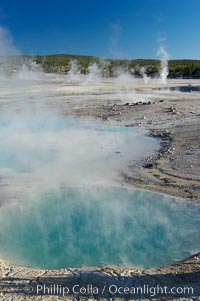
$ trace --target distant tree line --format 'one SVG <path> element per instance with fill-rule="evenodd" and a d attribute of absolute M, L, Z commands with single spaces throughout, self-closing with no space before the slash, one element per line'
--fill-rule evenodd
<path fill-rule="evenodd" d="M 42 66 L 45 72 L 56 72 L 65 74 L 69 72 L 70 68 L 70 61 L 77 61 L 78 71 L 83 74 L 88 74 L 88 67 L 93 64 L 96 63 L 101 71 L 103 76 L 113 76 L 117 75 L 121 71 L 128 72 L 136 76 L 141 76 L 141 68 L 143 67 L 147 76 L 154 77 L 159 74 L 160 66 L 160 60 L 146 59 L 125 60 L 119 59 L 103 59 L 93 56 L 89 56 L 71 55 L 61 54 L 57 55 L 37 56 L 35 61 Z M 168 78 L 200 78 L 200 60 L 169 60 L 169 73 Z"/>

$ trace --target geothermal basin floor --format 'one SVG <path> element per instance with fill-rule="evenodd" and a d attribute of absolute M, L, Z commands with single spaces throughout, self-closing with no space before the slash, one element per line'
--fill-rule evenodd
<path fill-rule="evenodd" d="M 200 114 L 199 93 L 171 91 L 165 88 L 193 85 L 198 85 L 198 81 L 175 80 L 169 81 L 167 85 L 155 84 L 144 85 L 140 82 L 132 86 L 122 85 L 117 86 L 107 82 L 96 85 L 83 86 L 62 84 L 58 83 L 46 84 L 46 91 L 41 84 L 34 83 L 31 91 L 27 88 L 27 94 L 30 98 L 30 105 L 35 108 L 34 94 L 42 89 L 44 98 L 43 107 L 61 108 L 62 114 L 71 116 L 99 118 L 106 124 L 136 126 L 150 130 L 150 135 L 160 138 L 162 147 L 159 153 L 139 161 L 130 161 L 129 170 L 124 173 L 122 180 L 127 184 L 168 194 L 182 197 L 199 205 L 200 193 L 200 166 L 199 161 L 200 155 L 199 151 L 200 129 Z M 183 262 L 167 267 L 149 271 L 129 268 L 105 267 L 90 269 L 65 269 L 57 271 L 37 270 L 18 267 L 1 260 L 0 264 L 1 270 L 1 300 L 54 300 L 52 296 L 45 296 L 41 297 L 33 294 L 27 296 L 21 288 L 28 284 L 41 282 L 50 284 L 56 280 L 60 281 L 64 277 L 80 283 L 93 279 L 99 284 L 103 281 L 112 281 L 116 279 L 129 280 L 146 275 L 150 284 L 155 283 L 162 283 L 163 279 L 174 285 L 187 284 L 196 288 L 196 297 L 199 297 L 200 254 L 197 255 Z M 19 109 L 19 105 L 9 96 L 9 101 L 1 103 L 2 111 Z M 66 297 L 56 297 L 56 300 L 64 300 L 72 298 L 71 295 Z M 108 298 L 106 294 L 101 298 Z M 151 278 L 152 274 L 157 276 Z"/>

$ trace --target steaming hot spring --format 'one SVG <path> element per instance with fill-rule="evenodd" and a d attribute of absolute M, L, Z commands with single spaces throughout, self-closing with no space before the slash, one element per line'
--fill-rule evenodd
<path fill-rule="evenodd" d="M 72 87 L 56 77 L 46 77 L 36 81 L 25 80 L 26 69 L 15 79 L 2 79 L 0 83 L 2 111 L 0 121 L 0 162 L 1 184 L 0 233 L 0 257 L 22 266 L 56 269 L 67 267 L 96 266 L 102 264 L 139 266 L 144 268 L 165 265 L 186 257 L 197 249 L 196 229 L 200 226 L 198 210 L 182 200 L 151 192 L 122 186 L 122 172 L 128 171 L 128 166 L 132 160 L 139 160 L 151 155 L 159 149 L 159 141 L 146 136 L 146 131 L 137 128 L 109 125 L 93 119 L 69 117 L 63 115 L 62 105 L 68 94 L 69 109 L 71 97 L 73 100 L 73 105 L 79 107 L 91 97 L 90 90 L 91 86 L 83 85 Z M 54 109 L 60 106 L 61 110 Z"/>

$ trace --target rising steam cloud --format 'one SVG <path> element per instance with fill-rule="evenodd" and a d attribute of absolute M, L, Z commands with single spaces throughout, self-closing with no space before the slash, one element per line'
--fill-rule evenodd
<path fill-rule="evenodd" d="M 158 55 L 161 60 L 160 77 L 162 83 L 165 84 L 167 83 L 167 77 L 169 73 L 168 65 L 169 55 L 163 46 L 160 46 L 160 47 L 157 54 L 158 54 Z"/>
<path fill-rule="evenodd" d="M 11 34 L 7 28 L 0 26 L 0 56 L 8 56 L 15 55 L 19 54 L 19 52 L 14 46 L 13 39 Z"/>
<path fill-rule="evenodd" d="M 101 82 L 101 71 L 96 63 L 89 65 L 88 74 L 81 75 L 77 61 L 71 61 L 69 74 L 64 78 L 60 78 L 62 85 L 53 85 L 57 75 L 50 77 L 34 62 L 29 62 L 20 66 L 17 71 L 13 71 L 8 82 L 0 81 L 0 85 L 4 94 L 4 101 L 9 101 L 10 111 L 1 112 L 0 131 L 1 146 L 0 151 L 0 167 L 5 178 L 9 178 L 10 188 L 14 191 L 16 187 L 21 188 L 21 198 L 24 191 L 37 192 L 42 188 L 47 191 L 51 187 L 57 188 L 63 185 L 71 186 L 78 185 L 95 185 L 102 182 L 106 184 L 116 180 L 120 171 L 126 166 L 128 159 L 147 154 L 157 148 L 157 143 L 141 134 L 132 130 L 99 125 L 94 121 L 83 121 L 63 117 L 58 105 L 56 111 L 47 106 L 49 99 L 55 98 L 65 83 L 95 84 Z M 4 54 L 16 53 L 10 34 L 2 28 L 1 35 L 1 43 Z M 31 183 L 28 190 L 23 186 L 26 181 Z M 142 146 L 147 143 L 151 148 Z M 126 146 L 129 141 L 129 148 Z M 9 192 L 4 191 L 5 195 Z"/>
<path fill-rule="evenodd" d="M 145 84 L 148 84 L 149 80 L 149 78 L 146 73 L 146 68 L 145 67 L 141 67 L 139 71 L 140 71 L 140 73 L 143 78 Z"/>

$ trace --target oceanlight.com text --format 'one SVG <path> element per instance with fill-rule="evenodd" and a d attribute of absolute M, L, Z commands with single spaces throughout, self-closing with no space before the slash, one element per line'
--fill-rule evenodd
<path fill-rule="evenodd" d="M 63 296 L 70 295 L 78 295 L 82 296 L 97 295 L 124 296 L 148 296 L 152 297 L 161 296 L 190 296 L 194 295 L 194 291 L 193 287 L 186 286 L 172 287 L 156 285 L 156 286 L 145 285 L 139 286 L 118 286 L 114 284 L 110 285 L 105 285 L 102 287 L 95 286 L 91 284 L 86 284 L 88 285 L 83 286 L 76 284 L 72 286 L 66 286 L 57 284 L 47 285 L 43 284 L 39 284 L 35 286 L 26 286 L 24 290 L 27 294 L 46 295 L 59 295 Z"/>

